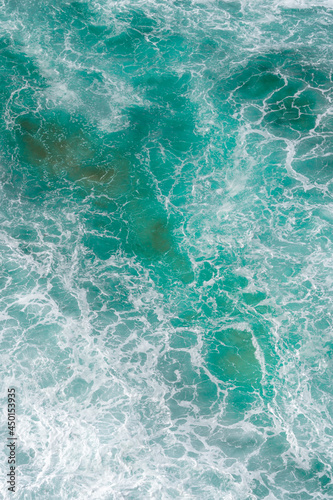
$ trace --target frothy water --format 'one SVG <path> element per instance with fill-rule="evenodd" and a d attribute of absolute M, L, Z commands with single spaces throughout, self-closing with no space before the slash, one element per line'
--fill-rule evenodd
<path fill-rule="evenodd" d="M 333 497 L 332 343 L 332 156 L 333 134 L 332 81 L 332 1 L 202 1 L 191 0 L 18 2 L 14 0 L 2 3 L 0 21 L 1 204 L 0 209 L 0 287 L 2 410 L 0 464 L 3 479 L 7 473 L 7 387 L 17 388 L 17 499 L 178 499 L 233 500 L 276 499 L 328 499 Z M 12 498 L 2 478 L 2 498 Z"/>

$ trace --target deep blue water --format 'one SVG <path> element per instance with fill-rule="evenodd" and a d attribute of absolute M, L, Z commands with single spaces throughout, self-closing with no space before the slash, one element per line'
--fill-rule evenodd
<path fill-rule="evenodd" d="M 171 499 L 232 500 L 316 500 L 332 498 L 333 433 L 332 240 L 333 202 L 332 1 L 283 1 L 109 0 L 24 2 L 4 0 L 0 7 L 0 341 L 2 401 L 0 464 L 3 498 L 66 500 L 167 500 Z M 15 387 L 17 396 L 17 491 L 9 494 L 4 479 L 8 471 L 6 400 L 8 387 Z"/>

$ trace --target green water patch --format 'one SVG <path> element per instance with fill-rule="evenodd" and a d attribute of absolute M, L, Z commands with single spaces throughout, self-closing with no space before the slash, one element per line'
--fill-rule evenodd
<path fill-rule="evenodd" d="M 129 209 L 128 213 L 130 218 L 131 224 L 130 235 L 132 232 L 132 247 L 137 255 L 152 262 L 156 262 L 161 260 L 166 269 L 160 269 L 160 273 L 166 278 L 170 268 L 181 281 L 185 283 L 193 282 L 194 276 L 190 262 L 187 256 L 180 253 L 174 240 L 173 233 L 176 227 L 176 223 L 174 219 L 168 219 L 163 209 L 154 199 L 150 197 L 134 199 L 129 203 Z"/>
<path fill-rule="evenodd" d="M 93 131 L 82 117 L 70 115 L 62 111 L 55 111 L 39 115 L 28 113 L 18 117 L 15 133 L 21 159 L 28 169 L 30 177 L 34 178 L 36 183 L 41 186 L 46 182 L 55 189 L 67 184 L 73 187 L 78 198 L 90 196 L 91 212 L 96 214 L 102 209 L 105 213 L 100 215 L 96 224 L 96 217 L 88 218 L 86 224 L 88 231 L 84 237 L 84 243 L 98 258 L 105 260 L 117 251 L 120 247 L 150 261 L 165 257 L 164 263 L 175 272 L 182 281 L 189 282 L 194 279 L 189 260 L 178 251 L 173 236 L 175 221 L 169 220 L 164 208 L 157 199 L 157 194 L 146 173 L 134 155 L 149 132 L 149 125 L 141 125 L 143 111 L 131 109 L 131 121 L 139 117 L 140 121 L 126 133 L 111 134 L 107 136 L 100 136 Z M 106 217 L 112 214 L 113 218 L 112 222 Z M 39 195 L 34 187 L 31 193 Z M 145 124 L 150 122 L 143 119 Z M 122 140 L 122 147 L 118 147 Z"/>
<path fill-rule="evenodd" d="M 165 216 L 161 215 L 159 216 L 151 205 L 147 204 L 144 202 L 139 204 L 135 203 L 137 207 L 133 208 L 134 202 L 130 209 L 131 213 L 135 218 L 135 223 L 136 229 L 141 246 L 148 254 L 162 254 L 170 251 L 172 244 L 170 229 L 170 226 Z"/>
<path fill-rule="evenodd" d="M 300 82 L 297 89 L 294 93 L 290 93 L 292 85 L 288 85 L 280 91 L 273 95 L 267 102 L 269 106 L 269 111 L 264 118 L 264 123 L 277 135 L 289 137 L 288 130 L 289 129 L 302 133 L 307 133 L 314 129 L 316 122 L 317 115 L 325 109 L 327 104 L 326 100 L 322 93 L 312 89 L 303 89 L 304 83 Z"/>
<path fill-rule="evenodd" d="M 54 111 L 29 112 L 20 115 L 17 119 L 16 137 L 18 142 L 22 139 L 23 143 L 30 144 L 26 141 L 27 135 L 32 139 L 40 142 L 45 152 L 42 156 L 43 158 L 50 157 L 50 164 L 53 161 L 61 161 L 70 148 L 73 154 L 77 153 L 75 146 L 75 142 L 67 142 L 76 139 L 77 145 L 79 136 L 84 124 L 79 116 L 72 116 L 67 112 L 63 110 L 56 110 Z M 27 146 L 25 152 L 23 146 L 23 156 L 26 152 L 30 161 L 34 163 L 34 141 L 31 140 L 31 147 Z M 37 155 L 38 161 L 41 155 Z"/>
<path fill-rule="evenodd" d="M 254 332 L 230 327 L 215 331 L 205 336 L 206 348 L 205 360 L 207 368 L 220 382 L 222 387 L 228 389 L 225 410 L 225 420 L 233 422 L 243 418 L 244 414 L 257 402 L 259 397 L 269 402 L 274 396 L 273 381 L 278 362 L 278 358 L 269 332 L 271 323 L 264 324 L 259 313 L 257 319 L 252 318 L 243 311 L 239 319 L 243 319 L 246 314 Z"/>
<path fill-rule="evenodd" d="M 225 107 L 225 101 L 229 100 L 237 108 L 247 102 L 252 105 L 252 115 L 250 107 L 244 116 L 252 121 L 262 119 L 262 126 L 277 136 L 289 139 L 296 139 L 314 129 L 318 115 L 326 109 L 328 104 L 326 93 L 331 87 L 330 71 L 309 61 L 315 56 L 289 50 L 280 52 L 276 51 L 251 58 L 246 65 L 238 70 L 227 79 L 223 78 L 216 82 L 211 92 L 213 98 L 222 111 Z"/>
<path fill-rule="evenodd" d="M 106 191 L 109 196 L 117 197 L 123 195 L 129 188 L 129 165 L 127 160 L 112 151 L 110 147 L 104 145 L 98 135 L 94 133 L 86 122 L 79 116 L 72 116 L 65 112 L 57 111 L 41 116 L 26 114 L 20 116 L 17 121 L 16 136 L 16 142 L 19 147 L 20 158 L 28 167 L 31 175 L 37 179 L 47 179 L 52 182 L 55 188 L 66 180 L 75 184 L 85 189 L 88 194 L 93 189 L 99 194 L 108 187 Z"/>
<path fill-rule="evenodd" d="M 262 376 L 261 369 L 255 354 L 255 349 L 252 342 L 252 336 L 250 332 L 229 328 L 216 333 L 214 343 L 210 345 L 210 351 L 207 358 L 207 363 L 210 370 L 219 380 L 239 386 L 248 386 L 251 391 L 259 386 Z"/>

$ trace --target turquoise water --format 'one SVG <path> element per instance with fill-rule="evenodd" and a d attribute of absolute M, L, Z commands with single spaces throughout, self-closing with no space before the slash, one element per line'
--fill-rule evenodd
<path fill-rule="evenodd" d="M 332 469 L 333 462 L 332 220 L 333 167 L 332 46 L 333 3 L 329 1 L 254 1 L 138 0 L 73 2 L 62 0 L 25 2 L 3 1 L 0 13 L 0 220 L 0 341 L 3 419 L 1 424 L 2 444 L 7 442 L 6 401 L 8 386 L 17 388 L 17 492 L 12 496 L 1 481 L 3 498 L 129 500 L 163 499 L 243 500 L 266 499 L 329 499 L 333 497 Z M 2 478 L 6 477 L 8 451 L 4 444 L 0 451 Z"/>

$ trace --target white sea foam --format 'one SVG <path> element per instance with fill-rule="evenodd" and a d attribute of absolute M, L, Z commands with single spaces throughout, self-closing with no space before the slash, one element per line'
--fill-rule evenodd
<path fill-rule="evenodd" d="M 160 2 L 92 2 L 89 6 L 104 27 L 114 21 L 119 35 L 127 24 L 116 17 L 135 7 L 157 22 L 157 34 L 144 35 L 164 42 L 170 30 L 194 47 L 187 59 L 167 52 L 165 67 L 171 74 L 192 74 L 184 103 L 194 111 L 195 131 L 204 143 L 199 154 L 177 159 L 171 186 L 164 189 L 159 170 L 149 171 L 149 147 L 140 155 L 140 165 L 156 193 L 156 200 L 171 220 L 173 216 L 183 218 L 173 235 L 194 269 L 194 282 L 188 287 L 171 275 L 165 287 L 161 286 L 166 273 L 164 264 L 146 262 L 122 249 L 103 262 L 84 244 L 89 218 L 83 216 L 84 209 L 94 216 L 94 191 L 81 204 L 66 191 L 46 195 L 40 202 L 21 200 L 5 191 L 2 208 L 6 221 L 0 234 L 3 277 L 0 306 L 3 378 L 2 402 L 7 387 L 15 385 L 19 398 L 18 431 L 20 458 L 17 498 L 93 498 L 98 499 L 190 498 L 242 500 L 246 498 L 289 498 L 288 484 L 292 484 L 296 495 L 320 499 L 329 498 L 317 477 L 330 476 L 332 423 L 330 412 L 330 329 L 327 292 L 332 287 L 330 226 L 332 215 L 327 184 L 295 169 L 299 140 L 280 138 L 263 126 L 274 92 L 255 106 L 261 117 L 251 121 L 243 103 L 237 103 L 237 83 L 224 111 L 223 87 L 258 56 L 301 47 L 299 40 L 288 42 L 289 38 L 300 33 L 308 21 L 283 26 L 284 10 L 331 6 L 331 2 L 219 2 L 164 3 Z M 52 108 L 85 113 L 101 134 L 131 129 L 124 109 L 149 106 L 144 89 L 138 90 L 130 77 L 115 75 L 103 51 L 87 53 L 75 38 L 65 37 L 63 47 L 47 46 L 36 21 L 28 38 L 21 35 L 31 29 L 19 9 L 14 20 L 1 26 L 24 42 L 22 52 L 32 60 L 49 85 L 34 100 L 38 112 L 46 102 Z M 30 83 L 16 88 L 7 101 L 7 129 L 15 125 L 20 92 L 29 89 Z M 204 35 L 216 42 L 216 48 L 196 62 L 195 55 Z M 240 370 L 253 359 L 262 380 L 257 385 L 250 367 L 246 373 L 254 387 L 248 388 Z M 236 354 L 223 351 L 226 334 L 238 334 Z M 299 469 L 316 482 L 317 492 L 290 472 Z M 85 78 L 77 75 L 94 71 L 101 77 L 86 90 Z M 160 144 L 161 164 L 170 158 L 167 144 Z M 317 114 L 317 129 L 330 113 Z M 121 228 L 129 224 L 124 203 Z M 176 187 L 186 185 L 183 202 Z M 321 23 L 329 13 L 317 12 Z M 239 390 L 240 401 L 231 400 Z M 0 463 L 7 463 L 3 449 Z M 57 195 L 64 201 L 56 205 Z"/>

